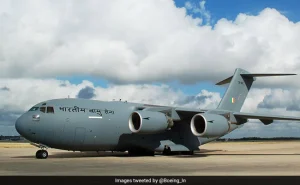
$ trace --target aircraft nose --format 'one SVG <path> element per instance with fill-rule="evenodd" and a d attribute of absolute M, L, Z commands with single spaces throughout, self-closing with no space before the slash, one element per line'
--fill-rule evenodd
<path fill-rule="evenodd" d="M 24 116 L 23 115 L 21 116 L 17 119 L 15 123 L 15 127 L 17 131 L 20 135 L 24 136 L 24 129 L 25 131 L 24 124 Z"/>

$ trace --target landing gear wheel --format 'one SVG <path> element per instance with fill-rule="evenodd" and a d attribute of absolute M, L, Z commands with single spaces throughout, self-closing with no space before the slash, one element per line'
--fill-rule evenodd
<path fill-rule="evenodd" d="M 36 153 L 36 158 L 39 159 L 46 159 L 48 156 L 48 152 L 45 150 L 38 150 Z"/>
<path fill-rule="evenodd" d="M 169 146 L 165 146 L 163 151 L 162 154 L 165 155 L 171 155 L 172 154 L 171 149 Z"/>

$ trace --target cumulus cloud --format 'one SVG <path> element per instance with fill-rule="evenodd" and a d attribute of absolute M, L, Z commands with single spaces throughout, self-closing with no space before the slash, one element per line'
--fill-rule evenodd
<path fill-rule="evenodd" d="M 73 84 L 67 81 L 52 79 L 7 79 L 1 83 L 10 89 L 9 93 L 6 91 L 0 91 L 0 125 L 10 126 L 9 129 L 13 129 L 14 123 L 18 116 L 23 113 L 36 104 L 49 99 L 60 98 L 76 98 L 80 92 L 84 89 L 88 92 L 86 98 L 90 98 L 96 100 L 113 101 L 113 99 L 131 102 L 153 104 L 180 107 L 197 108 L 216 108 L 222 98 L 219 92 L 210 92 L 204 89 L 194 96 L 186 94 L 167 85 L 152 85 L 148 84 L 134 85 L 108 85 L 107 87 L 95 86 L 91 81 L 83 81 L 78 84 Z M 255 135 L 265 136 L 288 135 L 289 131 L 294 135 L 300 127 L 299 123 L 291 122 L 276 122 L 267 126 L 256 120 L 251 120 L 242 128 L 232 133 L 228 137 L 252 136 Z M 277 97 L 280 89 L 275 90 L 267 89 L 259 89 L 253 88 L 248 95 L 242 110 L 244 112 L 261 112 L 276 115 L 281 115 L 300 116 L 300 111 L 287 111 L 285 107 L 277 107 L 273 109 L 265 108 L 257 108 L 259 104 L 263 102 L 267 96 Z M 89 92 L 89 88 L 93 89 L 93 93 Z"/>
<path fill-rule="evenodd" d="M 179 99 L 175 102 L 176 105 L 184 107 L 195 108 L 201 108 L 210 109 L 217 108 L 218 105 L 221 99 L 220 93 L 213 92 L 209 92 L 206 90 L 202 90 L 199 94 L 192 96 L 193 95 L 188 95 Z"/>
<path fill-rule="evenodd" d="M 300 109 L 299 110 L 300 99 L 300 90 L 294 90 L 296 89 L 289 90 L 277 89 L 273 89 L 270 93 L 264 97 L 263 101 L 258 104 L 258 108 L 274 109 L 279 108 L 285 109 L 289 111 L 294 111 L 292 110 L 299 111 Z"/>
<path fill-rule="evenodd" d="M 77 97 L 77 98 L 90 99 L 94 97 L 95 97 L 95 92 L 94 94 L 95 89 L 91 87 L 87 86 L 86 87 L 81 89 L 78 94 Z"/>
<path fill-rule="evenodd" d="M 177 80 L 183 83 L 192 83 L 206 80 L 214 82 L 230 75 L 237 66 L 255 73 L 262 72 L 289 72 L 298 73 L 300 69 L 300 54 L 297 50 L 300 46 L 300 24 L 292 22 L 275 9 L 269 8 L 264 9 L 257 15 L 238 14 L 235 20 L 219 19 L 214 26 L 201 25 L 202 19 L 186 15 L 189 6 L 180 8 L 176 7 L 173 1 L 134 0 L 122 1 L 117 0 L 105 1 L 30 1 L 14 3 L 14 1 L 4 0 L 0 5 L 1 32 L 0 37 L 0 77 L 4 78 L 53 77 L 71 75 L 92 75 L 104 78 L 112 82 L 119 83 L 149 82 L 158 81 L 163 82 Z M 273 77 L 272 80 L 263 78 L 261 82 L 279 86 L 290 85 L 299 86 L 292 77 Z M 204 19 L 209 19 L 209 14 L 205 8 L 205 1 L 200 1 L 199 10 L 204 12 Z"/>
<path fill-rule="evenodd" d="M 8 111 L 2 108 L 1 110 L 0 108 L 0 125 L 13 126 L 16 120 L 23 112 L 19 111 Z"/>
<path fill-rule="evenodd" d="M 16 130 L 14 126 L 12 126 L 0 125 L 0 137 L 1 135 L 6 136 L 19 136 L 19 134 Z"/>
<path fill-rule="evenodd" d="M 216 107 L 216 106 L 220 100 L 220 93 L 216 92 L 208 92 L 207 90 L 203 90 L 197 95 L 193 97 L 186 94 L 179 90 L 174 89 L 168 85 L 163 84 L 159 85 L 142 84 L 138 85 L 131 84 L 125 85 L 117 85 L 109 84 L 108 87 L 95 86 L 92 82 L 85 80 L 78 84 L 73 84 L 68 81 L 65 81 L 53 79 L 22 79 L 6 79 L 1 82 L 10 88 L 10 92 L 0 91 L 0 110 L 24 112 L 29 109 L 34 105 L 40 102 L 48 99 L 63 98 L 83 98 L 107 101 L 117 100 L 121 99 L 123 101 L 147 103 L 170 106 L 181 106 L 188 107 L 203 108 L 208 106 L 212 107 Z"/>
<path fill-rule="evenodd" d="M 265 125 L 260 122 L 252 120 L 246 124 L 242 127 L 223 137 L 226 138 L 233 138 L 254 137 L 262 137 L 266 138 L 271 137 L 299 137 L 300 128 L 299 123 L 295 122 L 286 122 L 288 121 L 275 122 L 269 125 Z"/>
<path fill-rule="evenodd" d="M 291 104 L 293 105 L 288 105 L 286 109 L 286 110 L 291 111 L 300 111 L 299 100 L 297 104 L 295 103 Z"/>
<path fill-rule="evenodd" d="M 210 25 L 211 15 L 209 11 L 205 8 L 206 1 L 200 1 L 199 3 L 199 7 L 197 4 L 193 4 L 189 1 L 188 1 L 186 2 L 185 3 L 185 7 L 187 10 L 191 10 L 194 13 L 200 13 L 200 14 L 204 19 L 205 17 L 206 23 L 206 25 Z"/>
<path fill-rule="evenodd" d="M 0 8 L 0 125 L 11 125 L 17 115 L 27 110 L 36 103 L 49 99 L 58 98 L 77 97 L 102 100 L 120 99 L 129 101 L 162 105 L 202 108 L 216 108 L 221 98 L 220 93 L 203 90 L 193 97 L 173 89 L 167 85 L 148 85 L 154 81 L 163 82 L 178 80 L 182 83 L 191 83 L 203 81 L 211 81 L 215 82 L 231 76 L 235 68 L 240 67 L 254 73 L 300 73 L 300 54 L 298 50 L 300 46 L 300 23 L 291 22 L 288 18 L 275 9 L 266 8 L 257 15 L 238 14 L 235 20 L 219 19 L 214 26 L 202 24 L 203 20 L 187 15 L 187 11 L 193 11 L 199 13 L 206 23 L 210 22 L 210 12 L 205 8 L 206 1 L 201 1 L 197 5 L 187 2 L 183 8 L 176 7 L 173 1 L 156 0 L 137 1 L 133 0 L 123 1 L 116 0 L 106 1 L 33 1 L 29 0 L 25 2 L 21 1 L 1 0 Z M 274 114 L 299 116 L 299 91 L 291 89 L 285 90 L 280 89 L 287 86 L 299 89 L 298 76 L 283 77 L 257 78 L 242 108 L 243 112 L 261 112 Z M 262 133 L 266 130 L 277 132 L 281 129 L 288 133 L 289 129 L 296 130 L 300 127 L 295 123 L 263 125 L 252 121 L 236 134 L 245 135 L 251 132 Z M 109 85 L 106 89 L 87 81 L 77 84 L 54 79 L 59 76 L 91 75 L 103 78 L 117 85 Z"/>
<path fill-rule="evenodd" d="M 253 113 L 253 112 L 279 116 L 293 116 L 300 117 L 300 110 L 295 108 L 296 109 L 290 109 L 287 107 L 300 104 L 300 99 L 294 98 L 300 96 L 300 91 L 293 89 L 286 90 L 282 89 L 256 88 L 251 89 L 243 106 L 241 111 L 246 112 Z M 241 128 L 223 137 L 228 138 L 236 137 L 234 138 L 251 137 L 299 137 L 300 129 L 300 122 L 290 121 L 275 121 L 269 125 L 265 125 L 258 120 L 253 119 L 249 119 L 249 122 L 247 123 Z"/>
<path fill-rule="evenodd" d="M 95 86 L 91 81 L 83 81 L 79 84 L 73 84 L 68 81 L 65 81 L 53 79 L 23 79 L 6 79 L 0 82 L 10 89 L 10 92 L 4 91 L 0 91 L 0 125 L 13 127 L 16 120 L 21 114 L 28 110 L 33 106 L 38 103 L 46 100 L 60 98 L 82 98 L 107 101 L 119 100 L 131 102 L 142 103 L 171 106 L 178 106 L 194 108 L 201 108 L 209 106 L 214 106 L 220 100 L 220 94 L 216 92 L 209 92 L 205 90 L 201 91 L 196 97 L 191 98 L 179 90 L 175 90 L 167 85 L 152 85 L 148 84 L 136 85 L 108 85 L 108 87 Z"/>
<path fill-rule="evenodd" d="M 5 91 L 9 91 L 10 89 L 6 87 L 2 87 L 1 89 L 0 87 L 0 90 Z"/>

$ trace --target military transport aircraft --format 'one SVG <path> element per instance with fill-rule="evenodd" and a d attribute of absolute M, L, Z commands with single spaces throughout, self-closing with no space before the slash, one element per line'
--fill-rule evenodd
<path fill-rule="evenodd" d="M 18 133 L 28 140 L 34 145 L 40 148 L 36 153 L 36 158 L 45 160 L 48 156 L 47 148 L 53 148 L 72 151 L 128 151 L 129 155 L 154 155 L 155 152 L 159 152 L 164 155 L 177 154 L 193 155 L 195 151 L 199 150 L 200 146 L 223 136 L 244 125 L 250 119 L 258 119 L 265 125 L 271 124 L 275 120 L 289 120 L 300 121 L 300 117 L 292 117 L 276 115 L 268 115 L 253 113 L 244 113 L 240 112 L 247 95 L 253 83 L 257 77 L 270 76 L 295 75 L 297 74 L 252 74 L 238 67 L 232 76 L 216 84 L 221 85 L 230 83 L 220 103 L 216 109 L 196 109 L 153 105 L 120 101 L 104 101 L 68 98 L 62 99 L 54 99 L 41 102 L 35 105 L 29 110 L 18 118 L 15 124 L 16 129 Z"/>

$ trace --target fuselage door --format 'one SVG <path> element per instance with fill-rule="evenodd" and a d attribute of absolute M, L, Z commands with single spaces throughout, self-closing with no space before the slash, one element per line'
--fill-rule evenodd
<path fill-rule="evenodd" d="M 76 147 L 80 148 L 84 143 L 86 131 L 86 129 L 82 127 L 77 127 L 75 131 L 75 135 L 73 145 Z"/>

